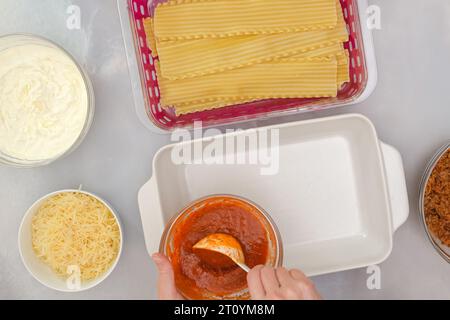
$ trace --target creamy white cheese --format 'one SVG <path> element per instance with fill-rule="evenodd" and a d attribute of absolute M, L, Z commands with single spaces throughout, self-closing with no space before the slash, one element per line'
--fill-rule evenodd
<path fill-rule="evenodd" d="M 0 51 L 0 152 L 8 156 L 23 160 L 45 160 L 52 159 L 62 154 L 70 148 L 80 135 L 85 123 L 88 112 L 88 93 L 82 74 L 72 60 L 59 49 L 35 44 L 16 46 Z"/>

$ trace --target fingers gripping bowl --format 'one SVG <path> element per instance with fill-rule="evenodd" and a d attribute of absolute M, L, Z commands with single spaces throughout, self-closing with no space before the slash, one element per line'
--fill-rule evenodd
<path fill-rule="evenodd" d="M 161 239 L 160 252 L 168 256 L 174 268 L 176 285 L 182 294 L 188 299 L 248 299 L 249 295 L 246 281 L 246 273 L 237 265 L 227 265 L 222 268 L 208 264 L 193 251 L 193 245 L 209 234 L 218 233 L 224 233 L 232 235 L 241 243 L 247 265 L 253 267 L 259 264 L 269 265 L 274 267 L 282 265 L 282 245 L 279 233 L 270 216 L 255 204 L 243 198 L 227 195 L 214 195 L 197 200 L 184 209 L 168 223 Z"/>

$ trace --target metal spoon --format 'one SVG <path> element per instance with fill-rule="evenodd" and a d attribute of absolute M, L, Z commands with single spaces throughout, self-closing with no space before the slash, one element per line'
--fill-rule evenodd
<path fill-rule="evenodd" d="M 245 271 L 249 273 L 250 269 L 245 263 L 245 257 L 241 246 L 237 239 L 227 234 L 217 233 L 207 236 L 196 243 L 193 247 L 193 249 L 200 249 L 212 251 L 223 255 L 229 258 L 236 264 Z"/>

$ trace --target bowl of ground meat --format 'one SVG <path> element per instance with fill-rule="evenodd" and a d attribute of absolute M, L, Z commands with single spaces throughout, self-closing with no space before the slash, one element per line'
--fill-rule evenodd
<path fill-rule="evenodd" d="M 440 148 L 433 158 L 429 162 L 422 180 L 420 191 L 419 206 L 426 232 L 432 244 L 438 252 L 446 261 L 450 263 L 450 140 L 444 146 Z"/>

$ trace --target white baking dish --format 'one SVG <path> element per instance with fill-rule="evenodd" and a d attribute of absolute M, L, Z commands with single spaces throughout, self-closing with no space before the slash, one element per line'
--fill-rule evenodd
<path fill-rule="evenodd" d="M 379 141 L 374 127 L 368 119 L 360 115 L 353 114 L 279 125 L 251 130 L 259 132 L 269 129 L 279 129 L 279 172 L 275 175 L 260 175 L 262 166 L 256 165 L 185 164 L 177 165 L 171 161 L 171 151 L 181 146 L 206 145 L 218 139 L 224 139 L 224 135 L 165 146 L 155 155 L 153 163 L 153 177 L 140 190 L 138 197 L 146 244 L 149 254 L 158 251 L 160 238 L 166 223 L 184 207 L 198 198 L 213 194 L 235 194 L 246 198 L 260 205 L 271 215 L 280 230 L 284 248 L 284 266 L 300 268 L 309 276 L 366 266 L 382 262 L 391 253 L 394 231 L 407 220 L 409 211 L 407 193 L 401 156 L 395 149 Z M 228 137 L 248 134 L 248 130 L 227 135 Z"/>

